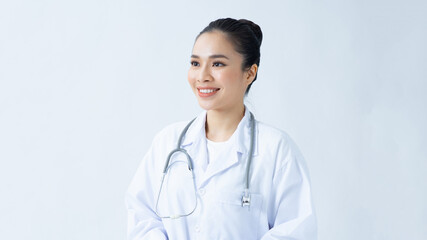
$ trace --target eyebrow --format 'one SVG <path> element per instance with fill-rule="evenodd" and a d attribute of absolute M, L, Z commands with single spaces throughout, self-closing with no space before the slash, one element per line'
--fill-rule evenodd
<path fill-rule="evenodd" d="M 220 54 L 215 54 L 208 57 L 211 59 L 218 58 L 222 58 L 229 59 L 227 56 Z M 191 58 L 201 58 L 197 55 L 193 55 L 195 54 L 191 55 Z"/>

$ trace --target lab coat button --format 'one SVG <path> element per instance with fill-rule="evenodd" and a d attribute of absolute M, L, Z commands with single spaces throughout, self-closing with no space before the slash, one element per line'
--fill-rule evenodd
<path fill-rule="evenodd" d="M 199 189 L 199 194 L 200 196 L 204 196 L 206 192 L 204 188 L 200 188 L 202 189 Z"/>
<path fill-rule="evenodd" d="M 195 231 L 198 232 L 200 232 L 200 228 L 199 225 L 196 225 L 195 227 Z"/>

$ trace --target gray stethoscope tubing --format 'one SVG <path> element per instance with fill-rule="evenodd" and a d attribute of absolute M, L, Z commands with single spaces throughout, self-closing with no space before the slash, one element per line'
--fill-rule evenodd
<path fill-rule="evenodd" d="M 250 142 L 250 146 L 247 164 L 246 167 L 246 183 L 244 192 L 244 196 L 242 198 L 242 206 L 250 206 L 249 184 L 249 176 L 250 168 L 253 156 L 254 151 L 255 129 L 255 120 L 253 115 L 250 111 L 250 125 L 251 123 L 250 130 L 250 138 L 251 136 Z"/>
<path fill-rule="evenodd" d="M 191 212 L 187 214 L 181 214 L 169 216 L 161 216 L 158 211 L 158 205 L 163 184 L 166 173 L 173 164 L 169 164 L 172 157 L 174 153 L 181 152 L 186 156 L 187 160 L 187 164 L 190 171 L 192 175 L 194 188 L 195 192 L 195 199 L 197 199 L 196 191 L 196 185 L 194 179 L 193 165 L 191 159 L 191 158 L 185 149 L 181 148 L 182 141 L 188 129 L 195 119 L 194 119 L 188 123 L 181 133 L 178 141 L 177 148 L 171 151 L 168 156 L 164 167 L 161 182 L 159 193 L 157 197 L 156 205 L 155 210 L 156 214 L 161 218 L 169 218 L 174 219 L 190 215 L 194 212 L 197 207 L 197 200 L 195 205 Z M 254 151 L 255 129 L 255 120 L 253 114 L 250 112 L 250 146 L 248 158 L 246 167 L 245 180 L 246 178 L 244 193 L 242 197 L 242 206 L 250 206 L 249 181 L 249 173 Z"/>
<path fill-rule="evenodd" d="M 161 218 L 169 218 L 174 219 L 190 215 L 194 212 L 197 207 L 197 202 L 196 187 L 194 179 L 193 165 L 192 164 L 191 158 L 185 149 L 181 148 L 182 141 L 186 132 L 195 119 L 194 119 L 188 123 L 181 133 L 177 144 L 177 148 L 171 151 L 168 156 L 163 171 L 159 192 L 157 197 L 155 211 L 157 216 Z M 173 164 L 169 164 L 173 154 L 177 153 L 178 152 L 184 153 L 185 157 L 186 155 L 188 168 L 192 175 L 194 188 L 196 202 L 194 208 L 187 214 L 180 214 L 168 216 L 161 216 L 158 211 L 158 205 L 160 197 L 160 195 L 163 185 L 164 179 L 169 169 Z"/>

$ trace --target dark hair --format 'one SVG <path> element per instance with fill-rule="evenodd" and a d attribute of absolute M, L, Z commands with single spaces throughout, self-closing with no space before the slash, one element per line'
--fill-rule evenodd
<path fill-rule="evenodd" d="M 259 26 L 251 21 L 244 19 L 237 20 L 230 18 L 224 18 L 213 21 L 206 27 L 200 32 L 196 39 L 204 33 L 209 32 L 215 31 L 215 30 L 223 32 L 228 38 L 234 46 L 235 50 L 243 56 L 242 70 L 246 70 L 250 68 L 254 63 L 259 67 L 260 59 L 260 48 L 262 40 L 262 32 Z M 250 85 L 246 88 L 246 94 L 248 93 L 250 88 L 252 84 L 257 78 L 257 73 L 254 79 Z"/>

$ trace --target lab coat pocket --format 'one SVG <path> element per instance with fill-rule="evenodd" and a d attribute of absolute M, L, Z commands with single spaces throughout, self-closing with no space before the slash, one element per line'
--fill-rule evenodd
<path fill-rule="evenodd" d="M 259 218 L 262 206 L 262 197 L 260 194 L 250 193 L 250 206 L 242 206 L 242 201 L 243 191 L 241 192 L 223 192 L 217 196 L 221 199 L 217 199 L 217 203 L 213 213 L 215 221 L 215 227 L 219 232 L 218 239 L 257 239 L 258 229 L 260 222 Z"/>

